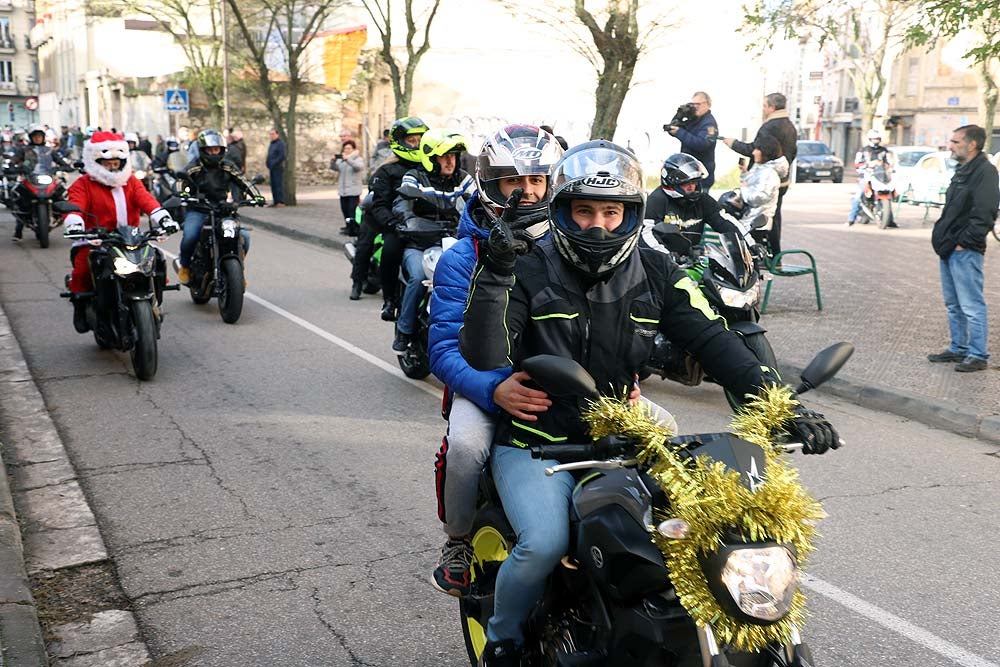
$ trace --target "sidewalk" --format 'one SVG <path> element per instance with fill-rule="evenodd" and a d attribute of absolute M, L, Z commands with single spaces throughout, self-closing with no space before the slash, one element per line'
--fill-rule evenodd
<path fill-rule="evenodd" d="M 783 205 L 783 249 L 802 248 L 811 251 L 817 260 L 824 310 L 817 311 L 811 278 L 775 278 L 766 315 L 762 319 L 784 375 L 794 379 L 816 352 L 841 339 L 855 344 L 856 352 L 846 366 L 823 390 L 866 407 L 886 411 L 947 431 L 1000 443 L 1000 319 L 1000 246 L 991 239 L 986 264 L 986 296 L 992 324 L 989 346 L 994 353 L 989 370 L 970 374 L 955 373 L 952 364 L 929 364 L 925 355 L 945 349 L 948 341 L 947 324 L 940 288 L 938 262 L 930 247 L 930 229 L 939 212 L 932 208 L 925 223 L 923 208 L 903 205 L 896 216 L 900 229 L 880 230 L 873 225 L 845 226 L 847 207 L 854 184 L 795 184 Z M 343 224 L 335 187 L 300 188 L 297 207 L 243 209 L 247 225 L 327 247 L 340 249 L 348 238 L 338 233 Z M 345 299 L 349 280 L 345 273 L 343 281 Z"/>

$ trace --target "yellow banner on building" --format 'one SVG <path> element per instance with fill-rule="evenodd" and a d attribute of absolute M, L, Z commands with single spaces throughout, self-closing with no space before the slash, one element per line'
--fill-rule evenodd
<path fill-rule="evenodd" d="M 322 42 L 321 55 L 322 60 L 323 84 L 328 87 L 341 91 L 347 91 L 359 60 L 360 53 L 367 40 L 367 30 L 365 26 L 357 26 L 348 28 L 326 31 L 317 35 L 316 40 Z"/>

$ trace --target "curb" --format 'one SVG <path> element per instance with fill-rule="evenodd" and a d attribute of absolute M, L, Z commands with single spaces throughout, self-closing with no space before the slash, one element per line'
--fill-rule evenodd
<path fill-rule="evenodd" d="M 831 394 L 860 406 L 887 412 L 942 430 L 1000 445 L 1000 414 L 990 413 L 981 413 L 944 402 L 935 401 L 926 397 L 888 388 L 883 386 L 859 382 L 838 376 L 822 386 L 818 391 Z M 300 231 L 275 223 L 263 221 L 243 215 L 244 219 L 267 231 L 293 239 L 333 249 L 343 249 L 345 241 Z M 783 377 L 798 377 L 805 367 L 779 363 L 779 371 Z"/>
<path fill-rule="evenodd" d="M 0 425 L 4 430 L 3 457 L 4 469 L 0 479 L 0 643 L 3 667 L 46 667 L 50 664 L 28 575 L 107 561 L 109 556 L 95 519 L 37 385 L 31 375 L 2 305 L 0 305 Z M 74 641 L 73 629 L 65 626 L 48 627 L 48 631 L 59 639 L 54 665 L 107 665 L 103 651 L 120 645 L 118 637 L 105 631 L 108 622 L 99 613 L 87 622 L 74 624 L 89 629 L 88 642 Z M 140 664 L 148 658 L 146 647 L 136 634 L 130 647 L 132 657 L 144 656 L 139 660 L 114 664 Z M 131 624 L 135 624 L 132 612 L 119 611 Z"/>

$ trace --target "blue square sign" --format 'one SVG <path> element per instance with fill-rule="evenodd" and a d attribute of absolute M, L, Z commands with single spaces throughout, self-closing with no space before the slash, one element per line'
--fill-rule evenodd
<path fill-rule="evenodd" d="M 189 112 L 189 102 L 188 91 L 185 89 L 167 89 L 165 92 L 165 107 L 167 112 Z"/>

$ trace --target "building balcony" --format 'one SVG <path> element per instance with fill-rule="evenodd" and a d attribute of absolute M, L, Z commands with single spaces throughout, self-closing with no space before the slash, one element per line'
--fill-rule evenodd
<path fill-rule="evenodd" d="M 6 12 L 13 11 L 14 7 L 13 4 L 13 0 L 0 0 L 0 12 Z"/>
<path fill-rule="evenodd" d="M 0 82 L 0 96 L 16 96 L 20 93 L 18 93 L 17 85 L 13 82 Z"/>
<path fill-rule="evenodd" d="M 16 44 L 14 39 L 10 38 L 0 38 L 0 54 L 12 54 L 16 52 Z"/>

